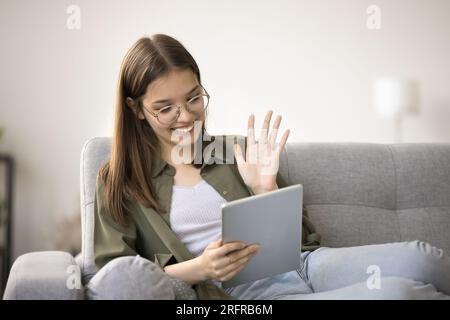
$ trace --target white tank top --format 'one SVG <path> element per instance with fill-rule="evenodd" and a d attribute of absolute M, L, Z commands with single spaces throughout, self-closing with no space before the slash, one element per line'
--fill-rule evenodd
<path fill-rule="evenodd" d="M 171 228 L 195 257 L 201 255 L 209 243 L 219 240 L 221 237 L 221 228 L 222 224 L 221 215 L 221 204 L 227 202 L 217 191 L 204 180 L 201 180 L 197 185 L 190 187 L 173 185 L 170 215 L 170 222 Z"/>

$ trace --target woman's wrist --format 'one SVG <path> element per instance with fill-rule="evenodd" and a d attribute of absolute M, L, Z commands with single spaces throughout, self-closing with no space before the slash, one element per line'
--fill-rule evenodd
<path fill-rule="evenodd" d="M 202 255 L 199 256 L 191 260 L 193 264 L 193 269 L 196 274 L 196 278 L 200 280 L 198 281 L 201 282 L 205 281 L 209 279 L 206 273 L 205 267 L 203 262 L 203 258 Z"/>
<path fill-rule="evenodd" d="M 190 260 L 170 265 L 164 267 L 164 271 L 170 276 L 184 281 L 192 285 L 197 284 L 204 281 L 208 279 L 204 271 L 204 268 L 201 260 L 201 256 L 199 256 Z"/>
<path fill-rule="evenodd" d="M 251 188 L 254 193 L 257 194 L 261 194 L 272 191 L 279 189 L 279 188 L 276 184 L 272 187 L 268 188 L 258 188 L 260 187 Z"/>

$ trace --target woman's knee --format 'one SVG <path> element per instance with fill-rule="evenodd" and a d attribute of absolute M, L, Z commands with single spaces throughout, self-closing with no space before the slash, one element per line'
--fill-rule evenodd
<path fill-rule="evenodd" d="M 433 284 L 438 290 L 448 293 L 450 292 L 450 277 L 445 276 L 450 264 L 450 258 L 444 254 L 443 250 L 437 248 L 424 241 L 410 241 L 343 248 L 326 248 L 320 251 L 315 251 L 308 256 L 306 272 L 315 292 L 337 289 L 367 279 L 368 275 L 368 267 L 373 265 L 378 268 L 381 277 L 402 277 Z"/>
<path fill-rule="evenodd" d="M 436 290 L 436 288 L 431 284 L 426 284 L 422 282 L 406 278 L 396 277 L 385 277 L 380 279 L 380 284 L 379 288 L 373 288 L 370 290 L 378 291 L 380 292 L 372 292 L 378 295 L 381 299 L 392 300 L 411 300 L 442 299 L 450 299 L 450 297 L 444 295 Z"/>
<path fill-rule="evenodd" d="M 430 243 L 418 240 L 406 242 L 405 241 L 407 254 L 407 259 L 402 260 L 406 265 L 403 267 L 412 269 L 418 275 L 417 280 L 430 280 L 434 278 L 437 274 L 443 272 L 446 267 L 444 266 L 445 262 L 445 256 L 443 250 L 431 245 Z"/>
<path fill-rule="evenodd" d="M 101 268 L 86 286 L 86 296 L 90 299 L 104 299 L 119 300 L 121 299 L 134 300 L 175 299 L 175 294 L 169 276 L 162 271 L 159 267 L 150 261 L 139 256 L 125 256 L 114 259 Z"/>
<path fill-rule="evenodd" d="M 432 245 L 428 242 L 420 240 L 413 240 L 411 241 L 407 241 L 405 242 L 409 248 L 413 249 L 419 252 L 427 254 L 434 257 L 435 258 L 442 258 L 444 255 L 444 250 Z"/>

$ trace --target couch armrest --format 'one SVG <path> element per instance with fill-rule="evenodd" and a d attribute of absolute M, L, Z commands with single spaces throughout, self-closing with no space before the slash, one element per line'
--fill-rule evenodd
<path fill-rule="evenodd" d="M 4 294 L 3 299 L 7 300 L 48 299 L 73 300 L 79 300 L 84 299 L 84 290 L 81 282 L 80 269 L 71 255 L 65 252 L 53 251 L 44 251 L 25 254 L 16 259 L 11 269 Z"/>

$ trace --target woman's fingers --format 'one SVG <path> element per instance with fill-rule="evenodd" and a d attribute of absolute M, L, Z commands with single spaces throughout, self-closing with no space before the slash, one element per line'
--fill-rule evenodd
<path fill-rule="evenodd" d="M 246 158 L 243 157 L 241 149 L 234 146 L 234 152 L 236 156 L 236 160 L 240 163 L 246 162 L 251 164 L 255 164 L 259 162 L 258 159 L 261 155 L 266 162 L 272 151 L 281 152 L 285 146 L 290 132 L 290 130 L 285 131 L 278 146 L 276 143 L 278 132 L 282 118 L 279 114 L 275 119 L 272 129 L 269 136 L 269 130 L 271 118 L 273 114 L 273 110 L 269 110 L 266 114 L 264 120 L 260 134 L 258 144 L 256 144 L 254 129 L 255 118 L 253 114 L 250 115 L 248 121 L 247 145 L 246 152 Z"/>
<path fill-rule="evenodd" d="M 288 138 L 290 131 L 289 129 L 285 131 L 281 139 L 280 143 L 277 148 L 277 151 L 280 152 L 282 151 L 286 144 L 286 142 Z"/>
<path fill-rule="evenodd" d="M 272 128 L 272 130 L 270 134 L 269 142 L 271 149 L 274 149 L 275 147 L 276 139 L 279 127 L 280 127 L 280 125 L 282 117 L 279 114 L 276 118 Z"/>
<path fill-rule="evenodd" d="M 240 259 L 253 253 L 255 253 L 259 251 L 260 246 L 258 245 L 251 245 L 241 250 L 238 250 L 227 255 L 230 257 L 230 262 L 233 263 L 236 261 L 240 260 Z"/>
<path fill-rule="evenodd" d="M 226 281 L 231 279 L 244 268 L 255 254 L 251 254 L 242 258 L 235 263 L 225 268 L 224 269 L 220 278 L 220 281 Z"/>
<path fill-rule="evenodd" d="M 217 266 L 219 268 L 227 268 L 234 265 L 236 268 L 236 266 L 243 258 L 250 257 L 253 255 L 258 253 L 259 251 L 260 246 L 258 245 L 251 245 L 241 249 L 237 250 L 228 254 L 222 258 L 218 261 Z"/>
<path fill-rule="evenodd" d="M 236 269 L 222 277 L 222 282 L 227 281 L 235 277 L 237 273 L 238 273 L 247 265 L 245 264 L 242 265 Z"/>
<path fill-rule="evenodd" d="M 255 118 L 253 114 L 252 113 L 249 117 L 248 122 L 247 143 L 247 145 L 251 145 L 255 144 L 255 140 L 254 125 Z"/>
<path fill-rule="evenodd" d="M 246 255 L 237 261 L 231 264 L 225 266 L 220 272 L 219 277 L 224 277 L 229 274 L 229 273 L 234 271 L 242 266 L 245 266 L 249 261 L 251 257 L 250 255 Z"/>
<path fill-rule="evenodd" d="M 244 257 L 249 255 L 253 253 L 257 253 L 260 247 L 259 244 L 247 245 L 241 242 L 236 242 L 230 243 L 224 245 L 229 246 L 225 248 L 223 247 L 217 251 L 216 259 L 217 259 L 216 267 L 223 268 L 229 265 L 234 263 Z M 224 252 L 228 252 L 224 254 Z"/>
<path fill-rule="evenodd" d="M 258 142 L 261 143 L 267 143 L 268 139 L 268 133 L 271 117 L 273 113 L 273 111 L 271 110 L 269 110 L 266 115 L 264 120 L 262 128 Z"/>
<path fill-rule="evenodd" d="M 245 160 L 242 154 L 242 151 L 239 144 L 235 144 L 233 147 L 236 160 L 237 164 L 240 165 L 245 163 Z"/>
<path fill-rule="evenodd" d="M 219 240 L 212 242 L 208 244 L 207 249 L 215 249 L 221 247 L 223 243 L 222 244 L 222 239 L 219 239 Z"/>
<path fill-rule="evenodd" d="M 246 247 L 246 244 L 245 244 L 241 242 L 232 242 L 224 244 L 218 249 L 217 254 L 219 256 L 224 256 L 233 251 L 242 249 Z"/>
<path fill-rule="evenodd" d="M 260 244 L 247 245 L 241 242 L 234 242 L 225 244 L 220 248 L 216 250 L 215 257 L 216 255 L 215 261 L 212 265 L 213 269 L 214 278 L 223 281 L 232 277 L 244 267 L 252 257 L 258 253 L 260 248 Z M 226 254 L 222 254 L 226 252 Z"/>

